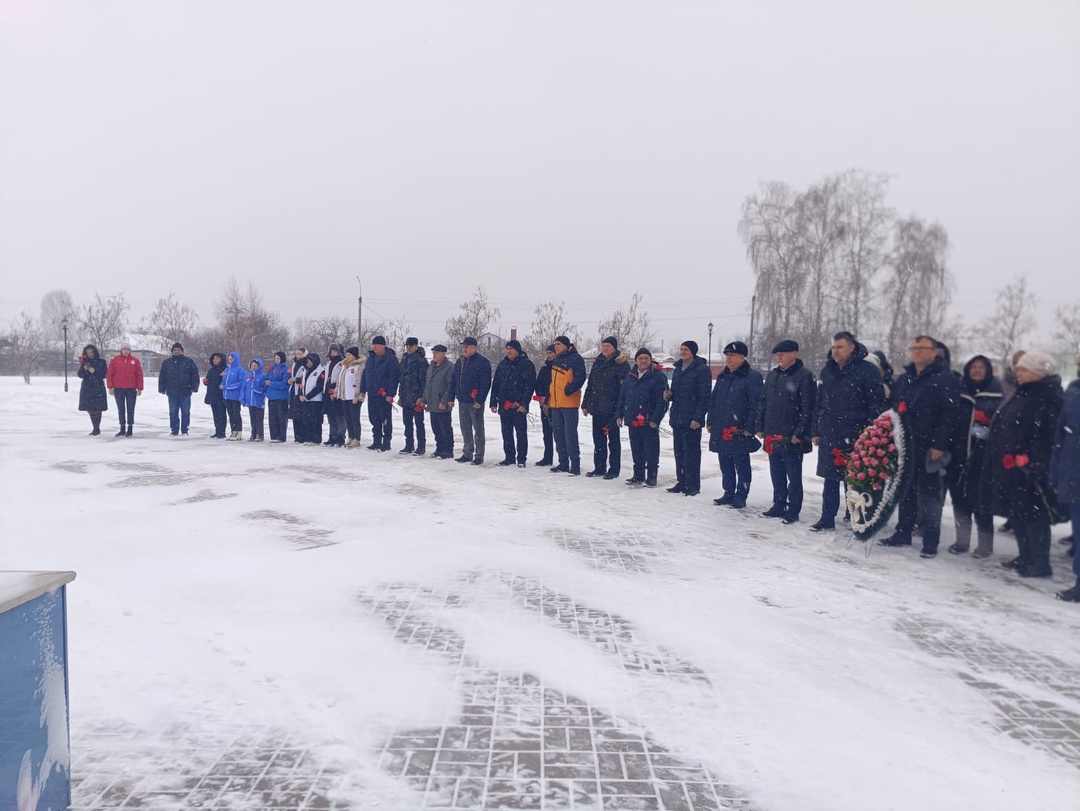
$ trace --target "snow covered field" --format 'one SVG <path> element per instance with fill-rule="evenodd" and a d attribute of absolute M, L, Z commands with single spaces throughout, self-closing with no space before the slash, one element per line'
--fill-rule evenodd
<path fill-rule="evenodd" d="M 662 492 L 674 479 L 668 438 L 657 490 L 493 465 L 501 457 L 497 418 L 489 414 L 486 467 L 357 450 L 210 441 L 210 414 L 197 395 L 190 439 L 170 438 L 164 399 L 151 391 L 139 400 L 133 439 L 115 439 L 115 409 L 105 415 L 102 437 L 88 438 L 89 419 L 76 411 L 78 380 L 66 396 L 58 379 L 0 381 L 0 442 L 6 508 L 0 526 L 0 569 L 75 570 L 79 578 L 69 586 L 71 706 L 75 808 L 227 808 L 585 808 L 924 809 L 1070 809 L 1080 796 L 1080 610 L 1051 598 L 1070 578 L 1063 547 L 1054 543 L 1055 582 L 1019 580 L 997 565 L 1015 546 L 1004 536 L 993 559 L 919 559 L 916 551 L 852 545 L 845 533 L 811 535 L 820 487 L 810 476 L 803 525 L 789 528 L 757 516 L 771 495 L 763 453 L 756 455 L 751 505 L 742 513 L 711 504 L 719 489 L 716 460 L 706 453 L 702 496 L 691 499 Z M 583 468 L 592 457 L 582 421 Z"/>

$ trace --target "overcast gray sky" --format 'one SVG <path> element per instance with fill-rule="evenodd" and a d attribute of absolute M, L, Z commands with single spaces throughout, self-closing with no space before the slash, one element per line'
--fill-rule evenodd
<path fill-rule="evenodd" d="M 214 300 L 228 276 L 254 281 L 285 318 L 354 313 L 358 274 L 370 313 L 408 316 L 424 339 L 440 339 L 444 320 L 479 283 L 503 311 L 502 325 L 527 331 L 536 301 L 562 298 L 584 333 L 639 288 L 662 338 L 705 338 L 705 322 L 715 322 L 717 340 L 746 330 L 753 278 L 735 230 L 743 197 L 769 178 L 802 187 L 831 172 L 857 167 L 895 175 L 889 200 L 899 211 L 941 221 L 951 234 L 957 310 L 972 322 L 993 308 L 993 289 L 1027 271 L 1048 317 L 1054 304 L 1080 297 L 1080 5 L 1076 0 L 692 2 L 330 2 L 0 0 L 0 321 L 7 322 L 53 287 L 69 288 L 80 304 L 98 293 L 126 293 L 136 319 L 171 289 L 210 320 Z"/>

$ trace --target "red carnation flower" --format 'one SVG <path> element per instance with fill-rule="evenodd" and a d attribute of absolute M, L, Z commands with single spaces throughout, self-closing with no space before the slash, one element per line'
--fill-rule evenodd
<path fill-rule="evenodd" d="M 848 461 L 841 450 L 838 448 L 833 448 L 834 465 L 837 467 L 846 467 Z"/>
<path fill-rule="evenodd" d="M 897 408 L 897 412 L 901 414 L 905 414 L 907 412 L 907 408 L 906 401 L 901 401 Z"/>
<path fill-rule="evenodd" d="M 533 395 L 532 400 L 537 402 L 541 402 L 543 398 L 539 395 Z"/>
<path fill-rule="evenodd" d="M 475 388 L 471 390 L 470 395 L 471 398 L 476 399 L 478 395 L 478 389 Z"/>
<path fill-rule="evenodd" d="M 988 426 L 991 422 L 991 418 L 986 413 L 981 410 L 976 410 L 974 413 L 974 421 L 977 425 Z"/>
<path fill-rule="evenodd" d="M 609 426 L 603 426 L 602 428 L 602 432 L 604 436 L 608 436 L 610 432 L 609 430 Z"/>
<path fill-rule="evenodd" d="M 1015 461 L 1016 467 L 1020 468 L 1024 468 L 1028 465 L 1030 460 L 1028 455 L 1024 454 L 1017 454 L 1015 457 Z"/>
<path fill-rule="evenodd" d="M 424 408 L 422 405 L 417 405 L 414 407 L 414 411 L 418 413 L 422 412 Z"/>
<path fill-rule="evenodd" d="M 737 432 L 737 428 L 735 426 L 731 426 L 724 429 L 722 433 L 722 437 L 724 441 L 731 441 L 734 437 Z"/>
<path fill-rule="evenodd" d="M 1005 468 L 1010 470 L 1016 467 L 1016 458 L 1011 454 L 1006 454 L 1002 460 L 1003 465 Z"/>

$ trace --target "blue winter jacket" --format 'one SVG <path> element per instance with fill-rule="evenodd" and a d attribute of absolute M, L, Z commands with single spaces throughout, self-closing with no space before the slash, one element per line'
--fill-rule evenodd
<path fill-rule="evenodd" d="M 366 363 L 361 376 L 359 391 L 364 394 L 372 397 L 377 396 L 392 397 L 396 396 L 400 375 L 399 361 L 394 350 L 388 348 L 380 358 L 373 350 L 369 350 Z M 379 394 L 379 389 L 383 389 L 383 395 Z"/>
<path fill-rule="evenodd" d="M 453 366 L 450 377 L 450 398 L 462 404 L 484 403 L 490 390 L 492 381 L 492 369 L 490 361 L 480 353 L 474 353 L 471 358 L 459 357 Z M 471 395 L 474 390 L 477 392 L 475 396 Z"/>
<path fill-rule="evenodd" d="M 705 359 L 696 355 L 688 365 L 681 359 L 675 363 L 670 385 L 671 394 L 669 422 L 673 428 L 688 429 L 693 420 L 704 426 L 706 413 L 709 406 L 712 378 L 710 369 Z"/>
<path fill-rule="evenodd" d="M 668 404 L 663 395 L 668 388 L 667 378 L 659 366 L 655 366 L 641 373 L 635 365 L 626 376 L 619 392 L 615 417 L 623 420 L 626 427 L 632 427 L 639 414 L 643 416 L 646 426 L 653 422 L 659 426 L 666 412 Z"/>
<path fill-rule="evenodd" d="M 239 352 L 228 352 L 228 358 L 232 358 L 232 364 L 227 364 L 221 375 L 221 382 L 224 400 L 241 401 L 242 386 L 247 374 L 245 369 L 241 365 Z"/>
<path fill-rule="evenodd" d="M 1051 459 L 1049 481 L 1050 487 L 1057 491 L 1059 501 L 1070 506 L 1080 505 L 1080 378 L 1071 382 L 1065 391 L 1063 404 L 1057 423 Z"/>
<path fill-rule="evenodd" d="M 255 372 L 249 369 L 242 383 L 240 403 L 244 406 L 254 408 L 264 408 L 267 394 L 266 380 L 267 376 L 263 369 L 262 360 L 254 357 L 251 361 L 257 365 Z"/>
<path fill-rule="evenodd" d="M 286 401 L 290 399 L 290 388 L 288 381 L 292 374 L 291 365 L 284 363 L 278 363 L 271 368 L 267 375 L 270 384 L 266 391 L 266 399 L 273 401 Z"/>
<path fill-rule="evenodd" d="M 722 453 L 751 453 L 762 447 L 754 435 L 763 387 L 763 377 L 745 361 L 735 372 L 725 368 L 717 378 L 712 392 L 706 424 L 710 428 L 709 451 Z M 736 429 L 729 439 L 724 440 L 724 429 Z"/>

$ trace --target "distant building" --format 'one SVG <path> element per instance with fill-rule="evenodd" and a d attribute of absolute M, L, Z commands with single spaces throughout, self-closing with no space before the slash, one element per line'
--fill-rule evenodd
<path fill-rule="evenodd" d="M 115 354 L 119 354 L 122 343 L 126 342 L 131 345 L 132 355 L 138 358 L 142 364 L 144 374 L 156 374 L 160 367 L 162 362 L 169 354 L 169 348 L 172 342 L 161 336 L 138 333 L 127 333 L 112 343 L 116 344 L 103 354 L 107 361 Z"/>

